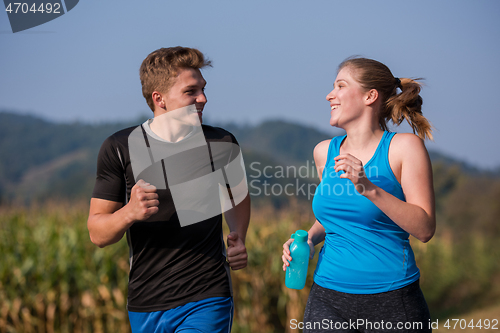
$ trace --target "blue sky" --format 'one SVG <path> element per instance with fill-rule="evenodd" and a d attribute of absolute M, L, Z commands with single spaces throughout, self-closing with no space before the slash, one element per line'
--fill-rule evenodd
<path fill-rule="evenodd" d="M 0 109 L 38 115 L 52 120 L 97 122 L 123 120 L 151 114 L 141 93 L 138 69 L 143 59 L 156 48 L 180 45 L 200 48 L 213 62 L 213 67 L 203 71 L 208 84 L 206 92 L 209 102 L 204 111 L 209 122 L 233 121 L 242 124 L 256 124 L 266 119 L 280 119 L 301 123 L 333 134 L 329 124 L 329 106 L 324 96 L 331 90 L 338 64 L 348 56 L 359 55 L 382 61 L 399 77 L 424 77 L 426 85 L 422 93 L 424 114 L 436 128 L 435 141 L 427 146 L 483 168 L 500 168 L 499 130 L 500 110 L 497 103 L 500 73 L 500 2 L 496 0 L 395 1 L 391 0 L 341 1 L 165 1 L 155 0 L 133 1 L 110 1 L 82 0 L 72 11 L 50 22 L 13 35 L 5 12 L 0 14 Z M 409 126 L 402 126 L 397 131 L 410 131 Z"/>

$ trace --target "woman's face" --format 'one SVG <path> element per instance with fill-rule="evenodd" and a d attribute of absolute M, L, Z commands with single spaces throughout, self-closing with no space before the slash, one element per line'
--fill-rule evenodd
<path fill-rule="evenodd" d="M 331 112 L 330 125 L 336 127 L 343 128 L 349 122 L 358 118 L 366 105 L 364 101 L 366 93 L 359 83 L 352 76 L 353 71 L 350 67 L 345 67 L 339 71 L 334 84 L 334 89 L 325 98 L 330 102 Z"/>

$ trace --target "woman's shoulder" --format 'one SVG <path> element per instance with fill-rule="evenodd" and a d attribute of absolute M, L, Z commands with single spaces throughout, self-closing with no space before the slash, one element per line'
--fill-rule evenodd
<path fill-rule="evenodd" d="M 314 151 L 319 150 L 324 150 L 324 149 L 328 150 L 328 148 L 332 139 L 328 139 L 323 141 L 322 141 L 317 144 L 314 149 Z"/>
<path fill-rule="evenodd" d="M 318 165 L 323 164 L 326 162 L 328 154 L 329 146 L 332 139 L 328 139 L 320 142 L 315 146 L 313 153 L 314 159 L 316 164 Z M 319 163 L 322 162 L 324 163 Z"/>
<path fill-rule="evenodd" d="M 402 163 L 403 161 L 407 161 L 412 163 L 421 160 L 429 160 L 428 153 L 424 141 L 418 136 L 412 133 L 398 133 L 392 138 L 389 153 L 389 157 L 391 161 Z"/>
<path fill-rule="evenodd" d="M 328 152 L 329 147 L 330 143 L 333 139 L 329 139 L 320 142 L 315 146 L 314 150 L 314 154 L 316 157 L 316 154 L 327 154 Z"/>
<path fill-rule="evenodd" d="M 412 133 L 396 133 L 391 141 L 391 149 L 399 151 L 401 153 L 410 153 L 416 149 L 425 149 L 425 145 L 423 140 L 418 136 Z"/>

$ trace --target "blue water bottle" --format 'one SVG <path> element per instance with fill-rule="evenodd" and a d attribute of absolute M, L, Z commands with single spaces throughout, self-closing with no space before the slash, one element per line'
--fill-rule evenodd
<path fill-rule="evenodd" d="M 298 230 L 293 234 L 291 236 L 294 240 L 290 247 L 290 254 L 292 258 L 289 265 L 286 270 L 285 285 L 291 289 L 303 289 L 305 285 L 307 275 L 310 252 L 310 248 L 307 242 L 308 234 L 305 230 Z"/>

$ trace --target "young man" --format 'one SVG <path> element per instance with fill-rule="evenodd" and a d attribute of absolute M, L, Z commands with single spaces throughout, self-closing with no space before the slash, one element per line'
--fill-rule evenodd
<path fill-rule="evenodd" d="M 240 149 L 234 136 L 225 130 L 201 124 L 204 107 L 207 101 L 204 91 L 206 83 L 199 69 L 211 65 L 199 50 L 181 47 L 157 49 L 143 61 L 140 71 L 143 94 L 155 117 L 140 125 L 119 131 L 105 140 L 99 153 L 96 182 L 91 201 L 88 224 L 91 241 L 100 247 L 118 242 L 126 232 L 130 253 L 130 265 L 128 299 L 129 317 L 133 332 L 229 332 L 232 324 L 233 304 L 229 266 L 233 271 L 247 266 L 245 240 L 250 214 L 250 202 Z M 222 212 L 230 229 L 227 239 L 228 248 L 226 252 L 222 235 Z"/>

